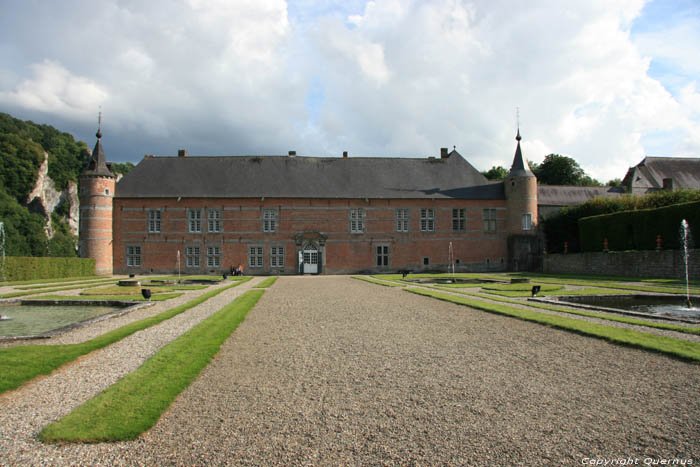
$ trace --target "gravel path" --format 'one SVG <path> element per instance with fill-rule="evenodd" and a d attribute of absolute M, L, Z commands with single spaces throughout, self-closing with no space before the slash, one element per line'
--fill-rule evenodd
<path fill-rule="evenodd" d="M 47 446 L 37 441 L 36 437 L 44 426 L 61 417 L 137 368 L 160 348 L 181 335 L 190 328 L 220 309 L 260 280 L 255 279 L 228 290 L 183 313 L 156 325 L 138 332 L 112 345 L 80 358 L 48 376 L 35 379 L 17 390 L 0 395 L 0 465 L 50 465 L 60 463 L 94 465 L 89 453 L 67 458 L 63 447 Z M 91 326 L 67 334 L 62 340 L 81 341 L 95 333 Z M 179 304 L 177 299 L 159 303 L 150 309 L 150 316 L 160 308 L 169 309 Z M 97 323 L 95 327 L 100 328 L 107 322 L 109 328 L 118 327 L 121 317 Z M 179 301 L 189 301 L 195 296 L 214 289 L 210 288 L 189 295 L 188 300 L 178 296 Z M 135 320 L 142 310 L 137 310 L 128 320 Z M 49 339 L 55 343 L 60 339 Z M 66 452 L 72 451 L 68 445 Z M 105 445 L 108 452 L 111 446 Z"/>
<path fill-rule="evenodd" d="M 2 406 L 0 456 L 6 464 L 177 465 L 233 464 L 264 465 L 412 464 L 419 465 L 581 465 L 585 458 L 603 459 L 638 458 L 641 466 L 644 459 L 693 459 L 693 464 L 700 463 L 700 366 L 527 322 L 486 313 L 389 288 L 337 277 L 282 277 L 264 296 L 202 374 L 176 401 L 155 427 L 135 442 L 88 445 L 45 446 L 33 440 L 39 429 L 87 397 L 80 388 L 83 378 L 100 378 L 110 363 L 93 357 L 70 367 L 95 366 L 92 376 L 65 371 L 0 399 Z M 59 379 L 63 386 L 47 383 Z"/>

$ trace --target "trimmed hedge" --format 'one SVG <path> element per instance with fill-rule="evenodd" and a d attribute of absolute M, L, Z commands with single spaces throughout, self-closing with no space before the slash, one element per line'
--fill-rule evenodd
<path fill-rule="evenodd" d="M 544 231 L 547 242 L 546 248 L 548 253 L 562 253 L 564 249 L 564 243 L 568 241 L 568 253 L 577 253 L 582 251 L 578 221 L 583 218 L 627 211 L 654 209 L 684 203 L 700 201 L 700 190 L 686 190 L 662 191 L 639 196 L 627 195 L 609 198 L 595 198 L 580 205 L 563 208 L 560 212 L 544 220 L 542 227 Z"/>
<path fill-rule="evenodd" d="M 579 219 L 579 233 L 582 251 L 588 252 L 603 251 L 604 238 L 608 238 L 608 249 L 613 251 L 636 250 L 652 250 L 656 248 L 657 235 L 662 235 L 662 249 L 680 249 L 680 223 L 685 218 L 691 227 L 691 238 L 700 238 L 700 201 L 694 201 L 660 208 L 621 212 L 583 218 Z"/>
<path fill-rule="evenodd" d="M 95 259 L 85 258 L 53 257 L 5 257 L 4 279 L 7 281 L 18 281 L 38 279 L 44 279 L 78 277 L 86 277 L 95 275 Z"/>

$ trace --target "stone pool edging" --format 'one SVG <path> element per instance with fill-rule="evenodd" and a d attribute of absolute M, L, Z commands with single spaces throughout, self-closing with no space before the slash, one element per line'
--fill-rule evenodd
<path fill-rule="evenodd" d="M 49 339 L 54 336 L 107 319 L 121 316 L 142 308 L 153 306 L 156 302 L 144 302 L 112 300 L 54 300 L 11 299 L 7 300 L 1 300 L 0 304 L 8 304 L 62 306 L 119 306 L 121 307 L 112 312 L 63 326 L 38 335 L 20 336 L 0 336 L 0 342 L 12 342 L 22 340 L 30 340 Z"/>

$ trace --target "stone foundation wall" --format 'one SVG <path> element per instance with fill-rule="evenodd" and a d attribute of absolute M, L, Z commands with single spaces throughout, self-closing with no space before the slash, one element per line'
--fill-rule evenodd
<path fill-rule="evenodd" d="M 670 278 L 685 278 L 685 266 L 682 252 L 677 250 L 652 251 L 612 252 L 597 252 L 570 254 L 549 254 L 543 256 L 543 272 L 554 274 L 587 274 L 641 277 Z M 700 250 L 695 249 L 690 251 L 689 258 L 689 273 L 691 281 L 700 279 Z"/>

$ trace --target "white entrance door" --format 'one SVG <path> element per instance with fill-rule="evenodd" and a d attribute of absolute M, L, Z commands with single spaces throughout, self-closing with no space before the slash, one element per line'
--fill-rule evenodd
<path fill-rule="evenodd" d="M 303 259 L 304 267 L 303 272 L 306 274 L 318 274 L 318 250 L 307 249 L 303 251 Z"/>

